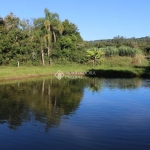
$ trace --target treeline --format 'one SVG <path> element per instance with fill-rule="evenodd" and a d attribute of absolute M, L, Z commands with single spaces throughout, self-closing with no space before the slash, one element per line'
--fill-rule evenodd
<path fill-rule="evenodd" d="M 5 18 L 0 17 L 0 65 L 16 65 L 18 61 L 20 64 L 33 65 L 41 65 L 39 64 L 47 65 L 51 65 L 54 63 L 62 63 L 68 61 L 80 62 L 80 57 L 82 54 L 81 50 L 83 47 L 84 43 L 76 25 L 68 20 L 61 21 L 58 14 L 50 12 L 48 9 L 44 9 L 45 17 L 41 18 L 36 18 L 31 20 L 25 19 L 22 20 L 18 17 L 11 13 L 4 17 Z"/>
<path fill-rule="evenodd" d="M 146 55 L 150 55 L 150 37 L 148 36 L 140 38 L 134 38 L 136 37 L 130 38 L 126 38 L 122 36 L 117 36 L 112 39 L 102 40 L 89 41 L 86 41 L 87 45 L 86 46 L 90 48 L 93 47 L 102 48 L 111 47 L 116 48 L 123 47 L 127 47 L 135 49 L 139 49 L 143 51 L 142 52 Z"/>
<path fill-rule="evenodd" d="M 93 65 L 97 63 L 101 58 L 105 56 L 107 58 L 113 56 L 118 56 L 122 57 L 125 56 L 130 57 L 134 57 L 139 54 L 150 55 L 150 37 L 140 38 L 133 38 L 127 39 L 121 36 L 113 37 L 115 38 L 107 40 L 87 41 L 83 41 L 77 26 L 73 23 L 68 20 L 61 21 L 58 14 L 50 12 L 47 8 L 44 11 L 45 17 L 30 19 L 21 19 L 12 13 L 11 13 L 4 17 L 5 18 L 0 17 L 0 65 L 10 65 L 14 66 L 19 65 L 46 65 L 61 64 L 74 63 L 87 64 L 91 61 Z"/>

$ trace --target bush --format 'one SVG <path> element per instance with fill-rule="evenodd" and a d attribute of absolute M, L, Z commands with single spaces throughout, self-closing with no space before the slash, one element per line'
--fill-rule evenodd
<path fill-rule="evenodd" d="M 102 48 L 102 50 L 105 54 L 105 57 L 118 56 L 118 48 L 114 47 L 105 47 L 107 48 Z"/>
<path fill-rule="evenodd" d="M 124 56 L 135 57 L 137 55 L 142 53 L 142 51 L 138 49 L 125 46 L 122 46 L 118 48 L 114 47 L 107 47 L 102 49 L 102 50 L 105 54 L 105 57 L 118 56 Z"/>
<path fill-rule="evenodd" d="M 122 46 L 117 49 L 119 49 L 118 53 L 119 51 L 119 56 L 127 56 L 134 57 L 139 54 L 142 53 L 139 49 L 129 47 L 123 46 Z"/>

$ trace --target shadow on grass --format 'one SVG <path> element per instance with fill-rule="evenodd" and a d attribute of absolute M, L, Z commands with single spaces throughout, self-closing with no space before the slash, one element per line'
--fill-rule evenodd
<path fill-rule="evenodd" d="M 116 70 L 110 69 L 106 70 L 102 69 L 94 69 L 88 70 L 88 72 L 92 72 L 92 74 L 88 74 L 85 76 L 92 77 L 98 77 L 113 78 L 127 78 L 142 77 L 150 77 L 150 67 L 146 67 L 144 70 L 142 69 L 143 70 L 142 73 L 138 73 L 137 71 L 137 73 L 127 70 Z"/>
<path fill-rule="evenodd" d="M 144 70 L 143 71 L 143 74 L 142 72 L 141 77 L 150 77 L 150 66 L 135 66 L 135 68 L 140 69 Z"/>

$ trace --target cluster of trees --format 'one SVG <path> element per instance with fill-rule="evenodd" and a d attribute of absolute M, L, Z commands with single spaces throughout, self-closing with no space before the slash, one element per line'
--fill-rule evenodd
<path fill-rule="evenodd" d="M 75 24 L 66 19 L 63 23 L 59 18 L 59 15 L 56 13 L 52 13 L 47 9 L 44 10 L 45 16 L 46 17 L 33 19 L 32 20 L 24 19 L 22 20 L 18 17 L 11 13 L 4 18 L 0 17 L 0 65 L 15 65 L 18 61 L 23 64 L 29 64 L 38 65 L 42 63 L 43 65 L 48 64 L 52 65 L 52 60 L 62 63 L 62 61 L 69 59 L 76 61 L 80 54 L 80 50 L 83 46 L 83 40 L 79 33 L 78 28 Z"/>
<path fill-rule="evenodd" d="M 127 39 L 121 36 L 114 37 L 113 39 L 92 41 L 83 41 L 77 26 L 73 23 L 68 20 L 61 21 L 58 14 L 50 12 L 47 8 L 44 11 L 45 17 L 32 19 L 31 20 L 25 19 L 22 20 L 18 17 L 11 13 L 4 17 L 5 18 L 0 17 L 0 65 L 17 65 L 18 61 L 21 65 L 52 65 L 53 63 L 64 64 L 72 62 L 81 63 L 86 64 L 91 61 L 93 65 L 97 63 L 99 59 L 101 59 L 104 53 L 106 57 L 113 56 L 129 56 L 133 57 L 141 51 L 146 55 L 150 55 L 150 37 L 140 38 L 133 38 Z"/>
<path fill-rule="evenodd" d="M 128 47 L 136 49 L 138 49 L 142 50 L 142 51 L 145 55 L 149 55 L 150 53 L 150 37 L 148 36 L 140 38 L 134 38 L 136 37 L 130 38 L 126 38 L 122 36 L 117 36 L 112 39 L 103 40 L 87 41 L 86 43 L 86 47 L 90 48 L 93 47 L 101 48 L 112 47 L 116 48 L 123 47 Z"/>

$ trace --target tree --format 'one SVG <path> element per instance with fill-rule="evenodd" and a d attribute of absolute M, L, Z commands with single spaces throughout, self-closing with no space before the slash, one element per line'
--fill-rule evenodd
<path fill-rule="evenodd" d="M 45 47 L 47 50 L 47 54 L 50 60 L 49 59 L 50 65 L 52 65 L 51 52 L 52 42 L 56 42 L 57 36 L 56 34 L 58 33 L 61 34 L 63 30 L 63 27 L 59 19 L 59 15 L 56 13 L 52 13 L 48 11 L 50 10 L 46 9 L 44 10 L 45 16 L 45 18 L 39 18 L 34 21 L 34 24 L 36 28 L 37 29 L 41 30 L 43 32 L 43 36 L 45 39 L 44 38 L 45 43 Z"/>
<path fill-rule="evenodd" d="M 45 65 L 44 50 L 46 46 L 47 42 L 46 44 L 46 34 L 44 34 L 44 33 L 40 28 L 36 28 L 36 30 L 34 30 L 33 34 L 34 42 L 35 42 L 39 43 L 41 55 L 42 63 L 44 67 Z M 35 20 L 35 24 L 36 22 L 38 20 Z"/>
<path fill-rule="evenodd" d="M 56 42 L 56 32 L 62 34 L 63 30 L 63 27 L 59 19 L 59 15 L 56 13 L 49 12 L 49 10 L 47 9 L 44 10 L 45 14 L 45 19 L 44 23 L 47 29 L 52 32 L 53 37 L 53 41 Z"/>
<path fill-rule="evenodd" d="M 15 29 L 13 28 L 18 28 L 19 24 L 19 20 L 20 21 L 18 17 L 17 17 L 12 13 L 11 13 L 5 17 L 4 20 L 6 27 L 8 31 Z"/>
<path fill-rule="evenodd" d="M 93 61 L 93 67 L 96 63 L 98 59 L 99 61 L 101 58 L 104 54 L 105 53 L 101 50 L 96 48 L 91 48 L 93 49 L 87 50 L 87 57 L 91 60 Z"/>
<path fill-rule="evenodd" d="M 63 29 L 62 35 L 66 36 L 64 35 L 72 36 L 72 35 L 76 36 L 76 41 L 79 42 L 83 42 L 83 41 L 82 37 L 81 37 L 77 26 L 73 23 L 69 22 L 69 21 L 67 18 L 66 20 L 62 22 L 62 23 L 64 27 L 64 31 Z"/>
<path fill-rule="evenodd" d="M 78 31 L 78 27 L 73 23 L 69 22 L 69 20 L 65 20 L 64 22 L 61 22 L 57 13 L 53 13 L 46 9 L 44 11 L 45 17 L 33 19 L 34 20 L 23 19 L 21 20 L 16 16 L 12 13 L 8 14 L 4 18 L 0 17 L 0 64 L 5 65 L 17 65 L 17 61 L 20 61 L 20 64 L 24 64 L 33 65 L 37 64 L 41 59 L 44 66 L 47 62 L 52 66 L 52 59 L 62 60 L 67 58 L 67 60 L 77 62 L 82 62 L 81 54 L 83 53 L 84 45 L 83 40 L 80 35 Z"/>

